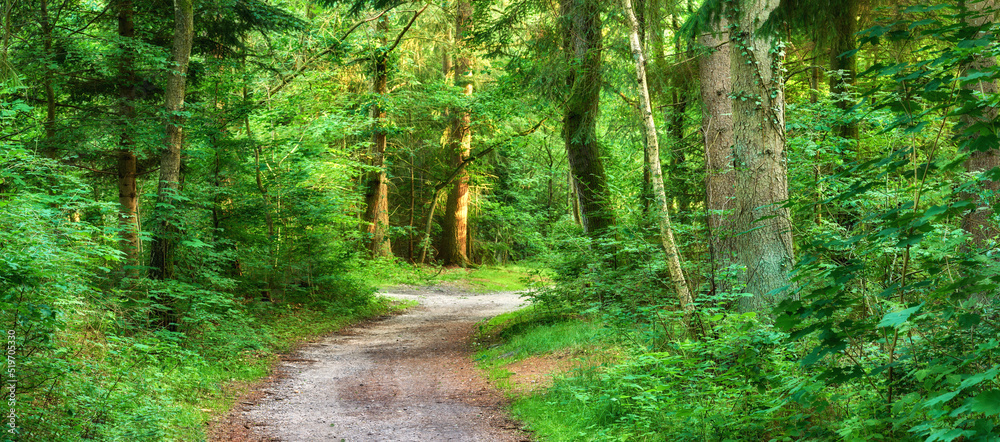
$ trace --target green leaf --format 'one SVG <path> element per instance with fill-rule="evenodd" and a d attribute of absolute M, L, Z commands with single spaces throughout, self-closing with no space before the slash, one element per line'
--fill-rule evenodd
<path fill-rule="evenodd" d="M 974 412 L 980 412 L 990 416 L 1000 414 L 1000 390 L 995 389 L 983 392 L 976 396 L 972 401 L 972 405 L 971 410 Z"/>
<path fill-rule="evenodd" d="M 915 313 L 921 308 L 923 307 L 924 303 L 919 304 L 919 305 L 899 311 L 886 314 L 876 327 L 890 327 L 897 328 L 904 323 Z"/>

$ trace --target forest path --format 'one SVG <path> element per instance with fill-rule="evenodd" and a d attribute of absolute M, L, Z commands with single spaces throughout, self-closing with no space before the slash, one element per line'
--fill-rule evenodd
<path fill-rule="evenodd" d="M 214 429 L 212 441 L 525 441 L 531 439 L 505 414 L 503 396 L 482 378 L 469 358 L 469 340 L 477 321 L 515 309 L 524 304 L 517 293 L 509 292 L 475 294 L 447 287 L 403 288 L 385 290 L 385 296 L 416 301 L 420 304 L 402 314 L 350 328 L 307 345 L 282 360 L 275 376 L 240 402 L 228 418 Z"/>

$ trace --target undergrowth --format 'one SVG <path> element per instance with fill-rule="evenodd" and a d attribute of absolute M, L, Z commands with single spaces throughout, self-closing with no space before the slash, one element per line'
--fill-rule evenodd
<path fill-rule="evenodd" d="M 77 441 L 82 440 L 204 440 L 206 424 L 211 417 L 227 411 L 240 391 L 239 387 L 267 375 L 278 354 L 290 350 L 305 338 L 331 332 L 364 318 L 385 314 L 404 306 L 382 297 L 362 296 L 339 302 L 302 304 L 290 303 L 275 304 L 259 302 L 231 306 L 224 320 L 205 322 L 185 333 L 134 328 L 113 319 L 121 314 L 110 313 L 111 304 L 93 306 L 68 318 L 66 328 L 56 335 L 51 358 L 40 368 L 59 377 L 40 380 L 45 388 L 32 389 L 19 396 L 19 434 L 11 440 Z"/>

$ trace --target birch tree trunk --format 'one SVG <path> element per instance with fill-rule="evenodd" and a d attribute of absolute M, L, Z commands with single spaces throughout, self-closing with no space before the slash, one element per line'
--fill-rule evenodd
<path fill-rule="evenodd" d="M 730 21 L 736 25 L 730 32 L 734 139 L 735 195 L 734 222 L 737 233 L 734 239 L 738 262 L 747 268 L 742 280 L 745 285 L 744 291 L 753 295 L 739 300 L 740 311 L 761 311 L 785 297 L 793 262 L 793 249 L 789 209 L 781 206 L 788 200 L 787 181 L 787 157 L 785 148 L 783 84 L 780 75 L 780 59 L 775 38 L 758 33 L 759 27 L 779 4 L 779 0 L 740 0 L 738 10 Z"/>
<path fill-rule="evenodd" d="M 646 147 L 653 196 L 655 200 L 660 234 L 661 242 L 667 257 L 668 269 L 682 309 L 688 314 L 694 311 L 693 299 L 685 280 L 669 217 L 669 208 L 665 192 L 660 162 L 658 140 L 654 118 L 653 117 L 645 66 L 646 62 L 639 35 L 639 24 L 632 7 L 631 0 L 623 0 L 630 25 L 630 46 L 635 63 L 640 96 L 640 109 L 644 123 Z"/>
<path fill-rule="evenodd" d="M 157 279 L 171 279 L 174 275 L 174 256 L 179 228 L 176 217 L 177 195 L 179 191 L 181 164 L 181 153 L 184 135 L 183 128 L 184 119 L 181 113 L 183 109 L 186 93 L 186 78 L 194 35 L 193 20 L 193 0 L 174 0 L 175 24 L 172 52 L 172 68 L 169 74 L 165 94 L 167 117 L 165 132 L 165 147 L 160 160 L 160 175 L 157 201 L 154 218 L 158 224 L 151 247 L 150 276 Z"/>

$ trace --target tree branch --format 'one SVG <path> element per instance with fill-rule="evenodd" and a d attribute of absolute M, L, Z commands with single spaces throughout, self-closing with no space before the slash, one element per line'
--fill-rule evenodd
<path fill-rule="evenodd" d="M 376 20 L 389 12 L 392 8 L 388 8 L 372 16 L 362 20 L 356 23 L 345 32 L 341 37 L 337 39 L 338 44 L 330 45 L 322 51 L 305 61 L 300 67 L 290 74 L 282 78 L 281 82 L 273 88 L 269 89 L 267 95 L 270 96 L 275 94 L 280 91 L 306 70 L 311 67 L 320 59 L 336 50 L 342 42 L 348 38 L 350 34 L 363 24 Z"/>
<path fill-rule="evenodd" d="M 414 13 L 414 15 L 404 28 L 401 30 L 393 44 L 384 54 L 388 54 L 392 52 L 400 43 L 403 37 L 415 22 L 416 20 L 423 12 L 429 5 L 429 3 L 422 8 Z"/>

